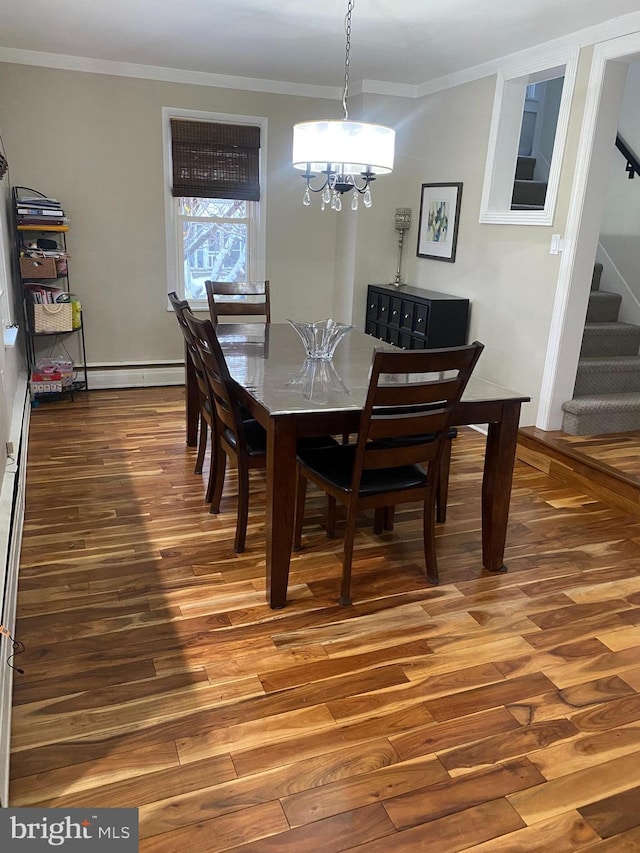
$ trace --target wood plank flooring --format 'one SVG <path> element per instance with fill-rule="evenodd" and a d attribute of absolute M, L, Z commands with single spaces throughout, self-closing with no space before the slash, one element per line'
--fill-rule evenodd
<path fill-rule="evenodd" d="M 526 427 L 519 430 L 518 458 L 527 463 L 600 500 L 640 519 L 640 431 L 593 436 L 572 436 L 561 431 L 543 431 L 533 427 Z"/>
<path fill-rule="evenodd" d="M 182 388 L 94 392 L 33 410 L 16 636 L 26 645 L 15 681 L 10 802 L 14 806 L 138 806 L 143 853 L 238 851 L 242 853 L 359 851 L 389 853 L 469 851 L 491 853 L 640 850 L 640 524 L 633 518 L 519 461 L 516 466 L 504 575 L 488 576 L 481 569 L 480 491 L 485 438 L 465 428 L 454 443 L 448 520 L 437 528 L 441 586 L 431 588 L 424 579 L 419 507 L 398 508 L 395 530 L 376 537 L 370 517 L 363 517 L 354 551 L 354 607 L 338 606 L 341 540 L 327 541 L 322 528 L 324 499 L 310 490 L 301 552 L 292 559 L 289 605 L 271 612 L 264 598 L 264 474 L 253 473 L 246 553 L 234 554 L 235 478 L 229 471 L 220 515 L 211 515 L 204 500 L 207 472 L 194 476 L 195 451 L 185 447 Z"/>

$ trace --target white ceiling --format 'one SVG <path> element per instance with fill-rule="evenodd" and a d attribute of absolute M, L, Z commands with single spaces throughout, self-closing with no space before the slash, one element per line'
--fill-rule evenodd
<path fill-rule="evenodd" d="M 346 0 L 121 0 L 0 0 L 0 59 L 15 57 L 1 48 L 55 54 L 303 84 L 343 87 Z M 352 92 L 362 80 L 419 85 L 632 12 L 640 12 L 640 0 L 411 0 L 355 0 L 352 25 L 351 75 Z"/>

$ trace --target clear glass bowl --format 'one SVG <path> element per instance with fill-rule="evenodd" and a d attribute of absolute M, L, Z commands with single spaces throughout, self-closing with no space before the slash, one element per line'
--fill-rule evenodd
<path fill-rule="evenodd" d="M 325 403 L 330 395 L 334 393 L 343 393 L 350 394 L 350 390 L 343 381 L 333 364 L 330 360 L 307 357 L 300 371 L 288 381 L 287 385 L 291 387 L 300 387 L 305 398 L 316 403 Z"/>
<path fill-rule="evenodd" d="M 295 329 L 303 343 L 308 358 L 315 359 L 330 360 L 333 356 L 338 345 L 343 338 L 353 327 L 339 322 L 330 318 L 319 322 L 309 323 L 300 321 L 288 320 L 289 324 Z"/>

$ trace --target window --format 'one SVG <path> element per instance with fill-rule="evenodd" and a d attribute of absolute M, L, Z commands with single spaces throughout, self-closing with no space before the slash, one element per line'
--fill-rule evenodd
<path fill-rule="evenodd" d="M 208 279 L 219 281 L 235 281 L 252 280 L 258 278 L 251 263 L 255 256 L 255 223 L 257 203 L 230 199 L 209 199 L 196 197 L 176 199 L 179 225 L 178 232 L 179 261 L 181 270 L 184 298 L 190 301 L 206 300 L 204 281 Z"/>
<path fill-rule="evenodd" d="M 214 115 L 164 109 L 165 148 L 168 292 L 175 290 L 196 309 L 207 309 L 204 283 L 207 279 L 225 281 L 264 279 L 264 194 L 260 185 L 261 161 L 264 156 L 266 120 L 247 117 Z"/>
<path fill-rule="evenodd" d="M 551 225 L 553 220 L 577 66 L 577 51 L 564 52 L 560 50 L 532 60 L 525 59 L 498 73 L 479 222 L 506 224 Z M 526 173 L 521 175 L 518 157 L 530 157 L 534 163 L 522 164 Z M 527 173 L 533 164 L 534 175 Z"/>

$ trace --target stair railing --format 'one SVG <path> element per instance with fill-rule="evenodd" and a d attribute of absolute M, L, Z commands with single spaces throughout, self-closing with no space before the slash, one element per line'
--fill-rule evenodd
<path fill-rule="evenodd" d="M 625 167 L 628 174 L 629 179 L 633 179 L 636 174 L 640 174 L 640 162 L 637 157 L 619 134 L 617 134 L 615 144 L 616 147 L 622 154 L 626 158 L 627 162 Z"/>

